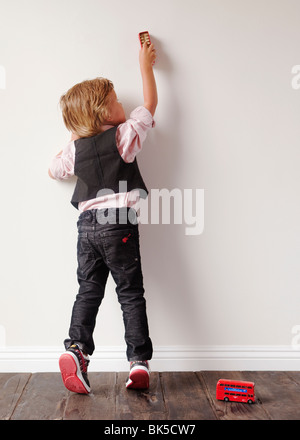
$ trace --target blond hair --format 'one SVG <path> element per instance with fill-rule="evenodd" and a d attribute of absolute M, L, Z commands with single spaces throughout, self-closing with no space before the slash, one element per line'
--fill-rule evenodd
<path fill-rule="evenodd" d="M 80 137 L 86 137 L 93 136 L 101 132 L 104 121 L 106 121 L 109 116 L 108 103 L 109 105 L 108 95 L 114 88 L 113 83 L 107 79 L 99 77 L 92 80 L 87 80 L 75 85 L 64 94 L 60 99 L 60 105 L 64 122 L 67 129 Z"/>

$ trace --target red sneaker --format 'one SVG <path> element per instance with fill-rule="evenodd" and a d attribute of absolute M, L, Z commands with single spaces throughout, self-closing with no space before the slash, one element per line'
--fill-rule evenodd
<path fill-rule="evenodd" d="M 87 375 L 87 369 L 89 362 L 89 356 L 83 354 L 82 350 L 76 345 L 72 345 L 67 349 L 65 353 L 61 355 L 59 361 L 59 365 L 62 377 L 63 383 L 67 389 L 73 392 L 84 394 L 88 394 L 91 390 Z"/>
<path fill-rule="evenodd" d="M 137 389 L 148 389 L 149 387 L 149 375 L 150 377 L 149 365 L 148 361 L 132 361 L 134 362 L 130 362 L 130 371 L 129 376 L 126 382 L 126 388 Z"/>

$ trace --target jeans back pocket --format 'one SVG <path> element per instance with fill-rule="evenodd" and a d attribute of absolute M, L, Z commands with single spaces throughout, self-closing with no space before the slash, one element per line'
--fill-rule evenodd
<path fill-rule="evenodd" d="M 125 269 L 135 264 L 140 260 L 139 243 L 139 237 L 137 231 L 132 229 L 119 229 L 115 230 L 107 231 L 102 234 L 103 246 L 104 251 L 107 263 L 110 266 L 121 269 Z"/>

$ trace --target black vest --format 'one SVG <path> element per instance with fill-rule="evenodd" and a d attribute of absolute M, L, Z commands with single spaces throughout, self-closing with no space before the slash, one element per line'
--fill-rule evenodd
<path fill-rule="evenodd" d="M 131 163 L 126 163 L 122 158 L 118 150 L 116 143 L 116 134 L 117 126 L 95 136 L 86 138 L 81 138 L 75 141 L 75 157 L 74 174 L 78 177 L 74 192 L 71 201 L 74 207 L 78 209 L 79 202 L 86 201 L 106 194 L 126 192 L 136 189 L 140 190 L 140 196 L 143 198 L 147 197 L 148 191 L 140 173 L 136 159 Z"/>

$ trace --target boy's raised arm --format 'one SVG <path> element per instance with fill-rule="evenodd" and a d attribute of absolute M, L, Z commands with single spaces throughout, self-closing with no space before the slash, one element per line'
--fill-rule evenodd
<path fill-rule="evenodd" d="M 149 45 L 145 43 L 140 50 L 139 59 L 143 85 L 144 107 L 148 109 L 153 117 L 155 112 L 158 100 L 157 96 L 157 92 L 156 83 L 153 71 L 153 64 L 156 58 L 156 53 L 153 44 Z"/>

